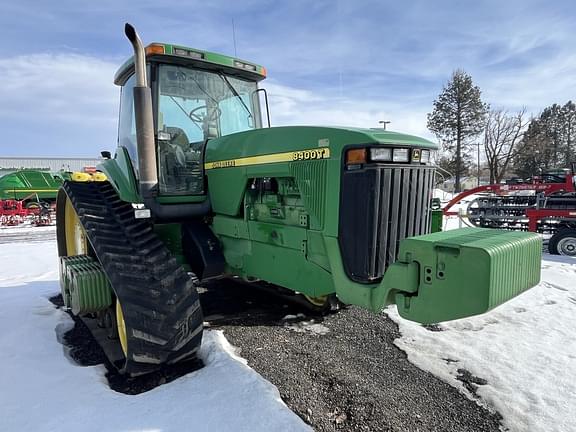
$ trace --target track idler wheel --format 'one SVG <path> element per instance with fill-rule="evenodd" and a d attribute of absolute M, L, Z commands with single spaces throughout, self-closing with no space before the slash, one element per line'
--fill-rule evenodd
<path fill-rule="evenodd" d="M 128 340 L 125 321 L 124 322 L 124 317 L 120 301 L 116 299 L 115 315 L 116 319 L 116 327 L 118 334 L 118 336 L 122 351 L 125 357 L 129 356 L 128 355 Z"/>
<path fill-rule="evenodd" d="M 86 234 L 79 217 L 71 201 L 62 189 L 58 192 L 57 203 L 57 239 L 59 256 L 66 256 L 89 255 L 89 245 Z"/>

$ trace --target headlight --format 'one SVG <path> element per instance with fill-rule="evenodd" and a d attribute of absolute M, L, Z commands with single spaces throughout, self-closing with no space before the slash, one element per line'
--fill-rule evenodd
<path fill-rule="evenodd" d="M 393 156 L 392 158 L 393 162 L 408 162 L 409 160 L 409 150 L 405 148 L 397 148 L 393 150 Z"/>
<path fill-rule="evenodd" d="M 425 163 L 426 164 L 430 162 L 430 150 L 422 150 L 421 155 L 421 163 Z"/>
<path fill-rule="evenodd" d="M 373 161 L 391 161 L 392 159 L 392 149 L 390 148 L 371 148 L 370 151 L 370 159 Z"/>

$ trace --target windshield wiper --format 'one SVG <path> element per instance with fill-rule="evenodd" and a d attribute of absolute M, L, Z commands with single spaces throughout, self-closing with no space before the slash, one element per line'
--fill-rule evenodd
<path fill-rule="evenodd" d="M 226 76 L 221 73 L 219 73 L 219 75 L 226 84 L 235 97 L 238 98 L 241 103 L 247 112 L 249 118 L 252 118 L 252 113 L 239 94 L 229 81 Z"/>

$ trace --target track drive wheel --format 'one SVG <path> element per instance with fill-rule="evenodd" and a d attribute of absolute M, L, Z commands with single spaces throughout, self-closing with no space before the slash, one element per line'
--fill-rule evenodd
<path fill-rule="evenodd" d="M 558 255 L 562 255 L 576 257 L 576 228 L 563 228 L 557 232 L 551 237 L 549 241 L 548 248 L 550 254 Z"/>

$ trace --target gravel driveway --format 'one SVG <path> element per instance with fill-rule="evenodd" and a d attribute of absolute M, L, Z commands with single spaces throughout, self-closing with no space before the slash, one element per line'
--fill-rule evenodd
<path fill-rule="evenodd" d="M 249 365 L 277 387 L 286 404 L 317 431 L 500 431 L 499 415 L 487 411 L 432 375 L 413 366 L 393 343 L 399 335 L 397 326 L 384 314 L 376 315 L 358 308 L 352 307 L 323 318 L 311 316 L 298 306 L 266 292 L 230 281 L 217 281 L 207 286 L 201 297 L 207 321 L 214 328 L 222 328 L 228 340 L 240 350 L 240 355 L 246 359 Z"/>

